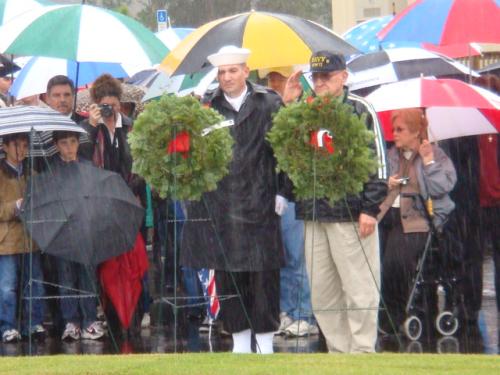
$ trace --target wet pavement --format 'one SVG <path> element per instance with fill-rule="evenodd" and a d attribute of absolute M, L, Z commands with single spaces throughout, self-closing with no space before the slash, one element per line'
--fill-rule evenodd
<path fill-rule="evenodd" d="M 177 318 L 173 313 L 174 309 L 167 303 L 160 303 L 161 299 L 157 297 L 151 311 L 153 325 L 149 328 L 142 329 L 140 333 L 129 335 L 129 340 L 111 336 L 99 341 L 84 340 L 73 342 L 63 342 L 57 337 L 48 337 L 42 342 L 33 341 L 31 344 L 26 341 L 14 344 L 0 343 L 0 355 L 10 355 L 93 354 L 134 353 L 206 352 L 230 351 L 232 342 L 230 336 L 224 334 L 219 326 L 215 326 L 210 333 L 200 329 L 200 322 L 187 316 L 186 309 L 177 309 Z M 464 353 L 499 354 L 499 317 L 497 313 L 493 280 L 493 267 L 491 258 L 487 258 L 484 267 L 484 287 L 482 308 L 477 324 L 470 326 L 462 326 L 454 336 L 444 337 L 424 337 L 419 341 L 411 341 L 401 336 L 381 336 L 376 349 L 380 352 L 399 352 Z M 275 336 L 274 346 L 275 352 L 325 352 L 326 348 L 323 340 L 317 335 L 300 338 Z M 177 324 L 177 330 L 173 329 Z"/>

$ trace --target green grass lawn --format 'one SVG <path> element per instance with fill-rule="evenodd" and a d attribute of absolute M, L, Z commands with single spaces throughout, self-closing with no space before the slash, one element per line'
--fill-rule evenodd
<path fill-rule="evenodd" d="M 268 356 L 256 355 L 233 355 L 229 353 L 207 354 L 164 354 L 122 355 L 66 355 L 31 357 L 0 357 L 0 374 L 161 374 L 283 374 L 287 375 L 298 374 L 302 375 L 317 374 L 361 374 L 365 375 L 380 374 L 405 374 L 490 375 L 500 374 L 500 357 L 483 355 L 384 354 L 362 355 L 302 354 L 277 354 Z"/>

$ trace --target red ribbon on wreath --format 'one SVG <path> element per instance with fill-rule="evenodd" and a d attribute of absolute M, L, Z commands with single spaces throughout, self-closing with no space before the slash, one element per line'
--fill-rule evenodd
<path fill-rule="evenodd" d="M 167 154 L 172 154 L 177 152 L 181 154 L 181 155 L 185 160 L 188 156 L 188 153 L 190 149 L 190 136 L 187 131 L 183 131 L 178 133 L 176 137 L 169 142 L 167 149 Z"/>
<path fill-rule="evenodd" d="M 333 139 L 330 131 L 325 129 L 319 129 L 321 130 L 311 132 L 310 139 L 310 144 L 316 149 L 326 148 L 327 152 L 330 154 L 334 154 L 334 148 Z"/>

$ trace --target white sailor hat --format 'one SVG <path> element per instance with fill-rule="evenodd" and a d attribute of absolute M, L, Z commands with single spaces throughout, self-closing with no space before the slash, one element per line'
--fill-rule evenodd
<path fill-rule="evenodd" d="M 229 65 L 246 63 L 250 54 L 251 50 L 244 48 L 240 48 L 232 45 L 228 45 L 223 47 L 216 53 L 212 54 L 207 57 L 208 60 L 213 66 L 218 67 L 224 65 Z"/>

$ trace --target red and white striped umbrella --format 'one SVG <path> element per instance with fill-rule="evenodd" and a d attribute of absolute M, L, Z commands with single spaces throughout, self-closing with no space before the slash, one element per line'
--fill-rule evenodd
<path fill-rule="evenodd" d="M 408 80 L 384 85 L 370 94 L 366 98 L 374 107 L 382 123 L 386 140 L 392 140 L 392 128 L 390 122 L 391 110 L 420 107 L 425 108 L 429 124 L 428 134 L 430 141 L 434 141 L 472 135 L 497 133 L 500 129 L 500 97 L 489 91 L 454 79 L 437 79 L 428 77 Z"/>

